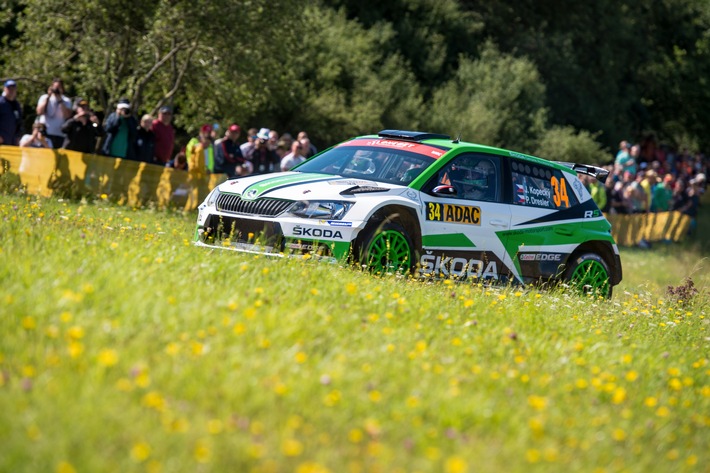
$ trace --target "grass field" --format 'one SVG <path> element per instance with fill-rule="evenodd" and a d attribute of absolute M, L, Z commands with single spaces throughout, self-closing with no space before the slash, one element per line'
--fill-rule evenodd
<path fill-rule="evenodd" d="M 282 260 L 193 247 L 194 215 L 122 208 L 101 200 L 73 203 L 16 195 L 0 195 L 0 471 L 6 472 L 243 472 L 621 472 L 700 472 L 710 470 L 710 317 L 707 237 L 649 250 L 623 250 L 624 279 L 611 302 L 522 288 L 491 289 L 469 284 L 423 283 L 394 278 L 378 278 L 347 268 L 302 259 Z M 682 302 L 668 295 L 665 288 L 680 285 L 689 275 L 701 293 Z"/>

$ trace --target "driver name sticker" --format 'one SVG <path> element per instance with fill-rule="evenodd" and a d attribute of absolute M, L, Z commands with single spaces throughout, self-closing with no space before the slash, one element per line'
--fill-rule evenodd
<path fill-rule="evenodd" d="M 426 202 L 426 220 L 431 221 L 435 221 L 457 223 L 473 225 L 480 225 L 481 212 L 479 207 L 437 203 L 433 202 Z"/>

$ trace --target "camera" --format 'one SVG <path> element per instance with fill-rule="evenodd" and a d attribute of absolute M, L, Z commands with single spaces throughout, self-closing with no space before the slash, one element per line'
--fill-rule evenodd
<path fill-rule="evenodd" d="M 52 93 L 56 94 L 60 94 L 61 92 L 62 91 L 58 88 L 53 88 L 52 91 Z"/>

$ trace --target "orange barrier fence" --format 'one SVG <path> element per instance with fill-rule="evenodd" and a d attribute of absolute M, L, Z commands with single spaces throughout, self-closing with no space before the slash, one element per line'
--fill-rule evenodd
<path fill-rule="evenodd" d="M 75 152 L 61 149 L 57 150 L 0 146 L 0 175 L 5 179 L 13 178 L 31 194 L 76 197 L 105 194 L 118 203 L 134 207 L 140 207 L 152 202 L 160 208 L 171 206 L 191 210 L 195 209 L 211 189 L 226 179 L 226 175 L 197 173 L 169 168 L 151 164 Z M 623 215 L 606 215 L 612 225 L 612 233 L 620 246 L 634 246 L 643 239 L 650 242 L 667 240 L 678 241 L 685 236 L 690 225 L 690 218 L 677 212 L 663 212 L 647 214 Z"/>
<path fill-rule="evenodd" d="M 211 189 L 228 178 L 223 174 L 198 174 L 151 164 L 59 149 L 22 148 L 11 146 L 0 146 L 0 173 L 6 181 L 15 178 L 31 195 L 76 197 L 106 194 L 112 200 L 124 205 L 140 207 L 152 202 L 161 209 L 170 206 L 193 210 L 201 203 Z"/>

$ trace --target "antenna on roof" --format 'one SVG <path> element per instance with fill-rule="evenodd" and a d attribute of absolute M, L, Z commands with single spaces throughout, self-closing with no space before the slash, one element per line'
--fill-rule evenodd
<path fill-rule="evenodd" d="M 455 140 L 451 141 L 456 144 L 460 142 L 461 132 L 459 132 Z"/>

